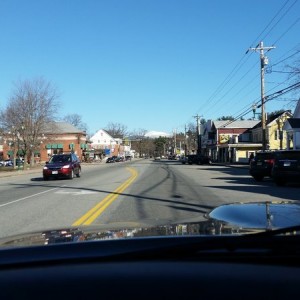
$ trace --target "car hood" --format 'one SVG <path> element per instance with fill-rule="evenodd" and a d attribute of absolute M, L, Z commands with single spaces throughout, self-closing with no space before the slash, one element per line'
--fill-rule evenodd
<path fill-rule="evenodd" d="M 238 203 L 222 205 L 214 209 L 209 213 L 205 215 L 205 220 L 198 222 L 187 222 L 163 225 L 152 227 L 137 226 L 137 224 L 110 224 L 98 226 L 93 226 L 62 228 L 42 231 L 19 235 L 0 239 L 0 247 L 11 247 L 55 244 L 117 239 L 136 238 L 176 236 L 217 235 L 238 235 L 268 231 L 300 225 L 300 204 L 284 202 L 277 203 L 271 202 L 261 202 L 259 203 Z"/>
<path fill-rule="evenodd" d="M 45 165 L 45 167 L 52 168 L 57 168 L 62 167 L 66 165 L 70 165 L 72 163 L 68 162 L 56 162 L 54 163 L 49 163 Z"/>

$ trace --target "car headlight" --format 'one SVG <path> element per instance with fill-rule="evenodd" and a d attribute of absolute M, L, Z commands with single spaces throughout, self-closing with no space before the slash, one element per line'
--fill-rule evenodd
<path fill-rule="evenodd" d="M 65 165 L 61 168 L 66 169 L 72 167 L 69 165 Z"/>
<path fill-rule="evenodd" d="M 44 166 L 43 169 L 46 170 L 49 168 L 46 166 Z"/>

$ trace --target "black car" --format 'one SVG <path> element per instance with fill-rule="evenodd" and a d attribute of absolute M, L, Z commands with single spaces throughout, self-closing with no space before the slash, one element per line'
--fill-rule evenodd
<path fill-rule="evenodd" d="M 279 186 L 284 185 L 289 182 L 296 183 L 300 183 L 300 151 L 296 150 L 285 150 L 283 151 L 277 151 L 275 152 L 275 156 L 274 165 L 272 171 L 272 176 L 275 183 Z"/>
<path fill-rule="evenodd" d="M 271 177 L 271 172 L 273 167 L 274 161 L 274 155 L 275 157 L 274 151 L 267 151 L 265 152 L 257 152 L 254 158 L 250 162 L 250 167 L 249 172 L 252 177 L 257 181 L 261 181 L 266 177 Z"/>
<path fill-rule="evenodd" d="M 205 164 L 211 164 L 212 162 L 210 157 L 200 154 L 191 154 L 193 155 L 188 155 L 187 159 L 187 163 L 191 165 L 192 164 L 196 164 L 200 165 Z"/>
<path fill-rule="evenodd" d="M 117 158 L 116 156 L 111 156 L 113 157 L 109 157 L 106 161 L 106 163 L 115 163 Z"/>
<path fill-rule="evenodd" d="M 75 175 L 80 178 L 81 170 L 81 165 L 79 160 L 75 154 L 73 153 L 69 153 L 67 154 L 57 154 L 53 155 L 43 168 L 43 176 L 44 180 L 47 180 L 52 177 L 57 178 L 61 177 L 65 177 L 71 179 L 73 179 Z"/>

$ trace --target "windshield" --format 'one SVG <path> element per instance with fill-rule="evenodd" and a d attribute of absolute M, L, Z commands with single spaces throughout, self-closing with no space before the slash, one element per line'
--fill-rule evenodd
<path fill-rule="evenodd" d="M 243 234 L 249 227 L 252 232 L 273 230 L 299 224 L 300 167 L 292 160 L 299 159 L 300 139 L 300 40 L 299 1 L 273 0 L 260 1 L 215 0 L 209 1 L 156 0 L 146 1 L 135 0 L 35 1 L 10 0 L 0 3 L 0 71 L 0 240 L 20 236 L 35 232 L 49 241 L 81 241 L 88 231 L 89 239 L 102 237 L 106 239 L 158 235 L 176 235 L 195 234 L 204 235 Z M 275 152 L 281 160 L 279 164 L 274 157 Z"/>

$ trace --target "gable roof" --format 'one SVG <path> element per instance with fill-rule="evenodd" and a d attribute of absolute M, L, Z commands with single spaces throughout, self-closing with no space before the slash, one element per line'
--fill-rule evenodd
<path fill-rule="evenodd" d="M 293 114 L 294 118 L 300 118 L 300 98 L 297 103 L 296 107 L 294 111 L 294 116 Z"/>
<path fill-rule="evenodd" d="M 296 128 L 300 128 L 300 118 L 290 118 L 286 121 L 290 124 L 291 128 L 295 129 Z"/>
<path fill-rule="evenodd" d="M 113 138 L 108 132 L 103 129 L 101 129 L 97 131 L 90 139 L 92 140 L 96 139 L 103 138 L 104 135 L 106 139 L 114 140 L 114 136 Z"/>

